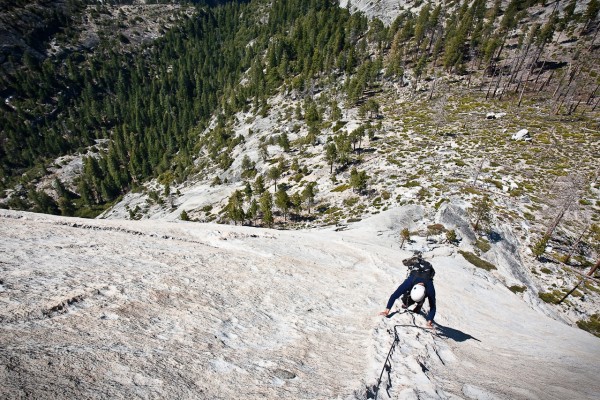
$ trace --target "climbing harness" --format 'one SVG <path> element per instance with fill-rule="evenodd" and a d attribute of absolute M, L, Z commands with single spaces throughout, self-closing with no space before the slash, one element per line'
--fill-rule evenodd
<path fill-rule="evenodd" d="M 371 388 L 367 388 L 367 399 L 373 399 L 377 400 L 384 373 L 387 370 L 387 381 L 386 392 L 389 398 L 392 398 L 388 390 L 392 387 L 391 382 L 391 373 L 392 365 L 391 358 L 398 343 L 400 338 L 397 329 L 399 327 L 403 327 L 416 328 L 424 330 L 431 333 L 429 329 L 418 326 L 415 323 L 415 315 L 411 312 L 410 314 L 412 318 L 412 325 L 406 324 L 398 324 L 393 327 L 394 331 L 394 340 L 391 346 L 385 361 L 376 385 Z M 408 310 L 404 310 L 399 314 L 403 314 L 408 312 Z"/>

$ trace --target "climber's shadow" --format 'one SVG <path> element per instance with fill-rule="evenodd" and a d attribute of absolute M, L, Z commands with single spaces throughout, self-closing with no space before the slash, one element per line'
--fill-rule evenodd
<path fill-rule="evenodd" d="M 474 337 L 459 330 L 441 325 L 435 322 L 435 327 L 439 335 L 439 336 L 451 339 L 457 342 L 463 342 L 467 340 L 472 339 L 481 342 L 480 340 Z"/>

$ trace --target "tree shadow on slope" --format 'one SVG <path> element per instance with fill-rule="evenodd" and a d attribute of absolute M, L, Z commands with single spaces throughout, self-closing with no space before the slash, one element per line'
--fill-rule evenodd
<path fill-rule="evenodd" d="M 480 340 L 470 335 L 459 330 L 441 325 L 436 322 L 436 329 L 439 335 L 439 336 L 451 339 L 457 342 L 463 342 L 472 339 L 481 342 Z"/>

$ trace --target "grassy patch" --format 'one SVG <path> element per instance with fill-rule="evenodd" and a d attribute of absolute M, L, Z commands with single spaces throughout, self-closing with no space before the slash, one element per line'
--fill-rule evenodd
<path fill-rule="evenodd" d="M 347 199 L 343 200 L 343 204 L 349 207 L 351 207 L 357 204 L 359 200 L 359 197 L 355 196 Z"/>
<path fill-rule="evenodd" d="M 600 314 L 593 314 L 589 320 L 583 320 L 577 321 L 577 326 L 581 329 L 587 331 L 596 336 L 600 338 Z"/>
<path fill-rule="evenodd" d="M 342 192 L 350 188 L 351 186 L 348 184 L 344 184 L 340 185 L 331 190 L 331 192 Z"/>
<path fill-rule="evenodd" d="M 510 290 L 514 293 L 521 293 L 527 290 L 528 289 L 524 286 L 514 285 L 512 286 L 510 286 L 509 289 Z"/>
<path fill-rule="evenodd" d="M 419 182 L 415 180 L 412 180 L 407 182 L 403 185 L 401 186 L 408 187 L 415 187 L 420 186 L 420 184 Z"/>
<path fill-rule="evenodd" d="M 439 201 L 435 203 L 434 207 L 437 211 L 441 205 L 445 202 L 449 200 L 445 198 L 440 199 Z"/>
<path fill-rule="evenodd" d="M 492 248 L 491 247 L 490 243 L 486 240 L 481 238 L 482 239 L 477 239 L 474 245 L 477 248 L 482 252 L 484 253 L 490 250 Z"/>
<path fill-rule="evenodd" d="M 542 300 L 547 303 L 553 304 L 557 304 L 560 299 L 564 296 L 563 292 L 559 290 L 555 290 L 551 292 L 539 292 L 538 297 Z"/>
<path fill-rule="evenodd" d="M 496 266 L 480 258 L 476 255 L 470 252 L 459 250 L 459 253 L 469 262 L 475 266 L 479 268 L 481 268 L 487 271 L 489 271 L 497 269 Z"/>

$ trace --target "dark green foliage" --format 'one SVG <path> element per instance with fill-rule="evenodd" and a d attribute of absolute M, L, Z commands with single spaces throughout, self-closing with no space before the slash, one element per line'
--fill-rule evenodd
<path fill-rule="evenodd" d="M 180 219 L 183 221 L 189 221 L 190 219 L 186 211 L 187 210 L 182 210 L 182 212 L 180 214 Z"/>
<path fill-rule="evenodd" d="M 290 198 L 284 188 L 281 188 L 276 192 L 275 197 L 275 204 L 281 211 L 284 216 L 284 220 L 287 220 L 287 214 L 289 210 L 291 204 L 290 202 Z"/>
<path fill-rule="evenodd" d="M 337 152 L 337 148 L 335 144 L 336 143 L 330 142 L 325 146 L 325 157 L 326 161 L 330 164 L 330 173 L 333 173 L 333 166 L 336 161 L 338 156 Z"/>
<path fill-rule="evenodd" d="M 368 176 L 365 171 L 359 171 L 355 168 L 352 168 L 350 176 L 350 184 L 354 191 L 361 193 L 365 191 L 367 186 Z"/>
<path fill-rule="evenodd" d="M 55 200 L 43 191 L 38 191 L 34 189 L 31 189 L 28 194 L 28 198 L 34 205 L 33 211 L 36 212 L 59 215 L 60 213 L 58 206 Z"/>
<path fill-rule="evenodd" d="M 218 7 L 200 9 L 194 18 L 187 19 L 147 49 L 130 53 L 121 53 L 113 46 L 100 46 L 96 54 L 72 53 L 64 61 L 48 59 L 41 65 L 28 55 L 25 61 L 27 68 L 18 71 L 4 82 L 19 96 L 12 100 L 13 108 L 1 114 L 0 120 L 3 130 L 0 152 L 1 176 L 17 175 L 39 162 L 91 144 L 95 138 L 110 138 L 109 146 L 86 172 L 79 185 L 83 204 L 101 204 L 111 201 L 137 183 L 171 169 L 179 181 L 185 179 L 191 164 L 191 155 L 204 122 L 219 108 L 225 117 L 245 107 L 248 100 L 265 111 L 267 96 L 286 79 L 298 75 L 309 81 L 317 73 L 341 64 L 350 72 L 356 64 L 356 58 L 337 57 L 354 46 L 368 26 L 364 16 L 350 14 L 332 2 L 278 1 L 271 3 L 268 24 L 262 24 L 250 15 L 259 15 L 249 9 L 259 5 L 230 2 Z M 230 150 L 242 141 L 226 128 L 223 120 L 198 143 L 207 147 L 212 158 L 225 170 L 231 165 Z M 306 117 L 308 122 L 315 125 L 322 118 L 314 102 L 307 102 Z M 250 83 L 243 88 L 238 85 L 240 73 L 250 68 Z M 54 213 L 57 209 L 46 200 L 39 200 L 36 209 Z M 282 134 L 280 144 L 285 151 L 289 151 L 289 140 Z M 256 56 L 267 49 L 267 57 L 263 62 Z M 375 29 L 374 37 L 382 37 Z"/>
<path fill-rule="evenodd" d="M 243 208 L 244 197 L 244 193 L 240 190 L 236 190 L 230 197 L 228 203 L 226 207 L 226 214 L 236 225 L 238 221 L 242 224 L 245 218 L 245 214 Z"/>
<path fill-rule="evenodd" d="M 272 196 L 269 191 L 264 191 L 260 198 L 260 210 L 262 213 L 262 219 L 263 223 L 270 227 L 272 226 L 274 221 L 272 209 L 273 204 L 273 200 Z"/>
<path fill-rule="evenodd" d="M 257 199 L 252 199 L 251 203 L 246 212 L 246 216 L 250 221 L 251 219 L 254 225 L 256 219 L 258 216 L 259 206 L 256 200 Z"/>
<path fill-rule="evenodd" d="M 533 254 L 535 257 L 540 258 L 544 253 L 548 243 L 549 239 L 550 239 L 548 235 L 544 235 L 540 240 L 535 243 L 532 249 Z"/>
<path fill-rule="evenodd" d="M 93 54 L 82 50 L 65 53 L 64 58 L 37 59 L 32 53 L 23 54 L 22 68 L 0 77 L 1 89 L 14 96 L 0 115 L 0 188 L 9 188 L 25 172 L 60 155 L 77 151 L 93 144 L 99 139 L 108 139 L 96 155 L 85 158 L 83 174 L 77 183 L 78 198 L 73 194 L 59 195 L 56 201 L 36 193 L 11 200 L 10 206 L 30 207 L 47 212 L 72 214 L 71 206 L 89 209 L 107 204 L 147 180 L 170 172 L 175 182 L 181 182 L 192 172 L 197 173 L 192 161 L 196 155 L 206 153 L 213 164 L 224 170 L 231 167 L 233 149 L 245 140 L 233 131 L 230 118 L 238 111 L 251 111 L 265 115 L 269 110 L 268 98 L 278 90 L 296 89 L 303 99 L 295 113 L 310 126 L 305 143 L 313 146 L 323 131 L 323 120 L 329 108 L 331 122 L 338 122 L 342 116 L 336 100 L 320 102 L 315 94 L 326 84 L 342 77 L 349 104 L 360 106 L 361 116 L 377 117 L 381 107 L 371 96 L 381 88 L 381 70 L 393 80 L 402 81 L 405 70 L 413 72 L 416 79 L 424 78 L 440 62 L 448 70 L 463 74 L 478 64 L 494 65 L 501 58 L 507 40 L 529 30 L 519 26 L 528 8 L 538 4 L 533 0 L 489 3 L 484 0 L 445 3 L 435 6 L 425 3 L 418 13 L 404 12 L 388 27 L 376 18 L 370 22 L 362 13 L 351 14 L 333 1 L 303 0 L 255 0 L 251 2 L 194 2 L 211 6 L 198 8 L 195 17 L 185 19 L 149 46 L 124 52 L 118 44 L 128 39 L 117 36 L 113 42 L 102 43 Z M 360 148 L 365 131 L 374 136 L 374 130 L 366 128 L 338 135 L 328 147 L 330 170 L 336 162 L 344 169 L 349 162 L 352 149 Z M 566 4 L 562 16 L 554 15 L 531 36 L 540 50 L 551 40 L 556 29 L 562 29 L 575 19 L 575 1 Z M 590 0 L 581 19 L 591 27 L 598 15 L 598 0 Z M 49 30 L 68 29 L 68 23 L 59 12 Z M 257 173 L 252 162 L 244 162 L 242 177 L 252 179 Z M 284 132 L 275 141 L 286 153 L 291 150 L 288 135 Z M 262 159 L 268 161 L 267 141 L 259 146 Z M 248 195 L 260 196 L 264 191 L 264 185 Z M 476 217 L 475 228 L 486 220 Z M 344 123 L 338 123 L 333 130 L 338 132 Z M 208 123 L 214 116 L 217 124 Z"/>
<path fill-rule="evenodd" d="M 310 210 L 313 203 L 314 203 L 315 197 L 318 192 L 318 190 L 316 182 L 308 182 L 306 186 L 302 192 L 301 195 L 302 200 L 307 204 L 307 210 L 310 215 Z"/>
<path fill-rule="evenodd" d="M 473 202 L 473 206 L 468 210 L 473 220 L 473 230 L 478 231 L 482 226 L 486 226 L 491 222 L 492 214 L 491 216 L 492 205 L 492 201 L 487 194 L 482 197 L 477 199 Z"/>

